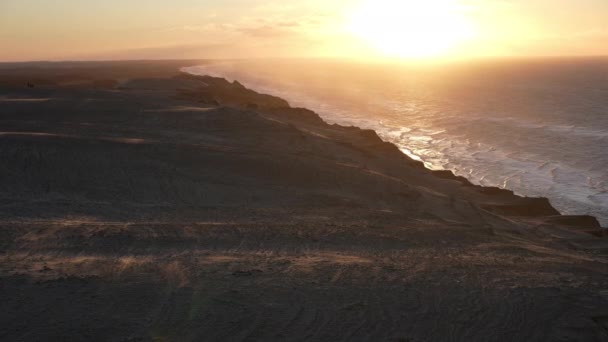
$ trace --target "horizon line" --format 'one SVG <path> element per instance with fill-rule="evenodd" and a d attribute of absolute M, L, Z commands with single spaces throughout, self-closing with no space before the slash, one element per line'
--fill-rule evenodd
<path fill-rule="evenodd" d="M 99 63 L 108 62 L 165 62 L 198 61 L 239 61 L 262 60 L 346 60 L 376 62 L 392 62 L 415 63 L 456 62 L 462 62 L 480 60 L 497 60 L 504 59 L 523 60 L 546 59 L 577 59 L 608 58 L 608 54 L 602 54 L 600 55 L 533 55 L 529 56 L 515 55 L 477 56 L 458 58 L 431 58 L 427 59 L 389 58 L 360 58 L 340 56 L 293 57 L 266 57 L 234 58 L 230 57 L 222 58 L 144 58 L 122 59 L 45 59 L 19 60 L 0 60 L 0 64 L 54 63 L 88 63 L 95 62 Z"/>

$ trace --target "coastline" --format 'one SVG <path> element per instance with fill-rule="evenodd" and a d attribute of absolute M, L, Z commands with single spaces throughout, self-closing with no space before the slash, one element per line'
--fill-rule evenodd
<path fill-rule="evenodd" d="M 307 108 L 319 113 L 326 122 L 375 130 L 382 139 L 420 156 L 431 169 L 450 170 L 475 184 L 509 189 L 522 196 L 549 198 L 554 207 L 564 214 L 595 216 L 605 227 L 608 223 L 605 182 L 607 175 L 604 171 L 607 160 L 602 152 L 602 134 L 587 127 L 589 123 L 569 126 L 563 122 L 572 122 L 574 113 L 586 111 L 588 119 L 595 118 L 598 127 L 604 125 L 595 108 L 580 108 L 595 102 L 600 109 L 604 102 L 574 90 L 574 79 L 569 92 L 554 88 L 559 84 L 537 84 L 542 77 L 538 68 L 531 68 L 526 64 L 520 65 L 532 75 L 521 81 L 538 87 L 538 91 L 531 91 L 529 99 L 561 94 L 568 113 L 552 116 L 545 114 L 560 110 L 549 103 L 540 102 L 532 107 L 524 91 L 512 90 L 509 78 L 501 77 L 500 68 L 488 71 L 488 75 L 480 75 L 471 67 L 465 79 L 458 81 L 447 70 L 440 68 L 434 71 L 438 77 L 390 67 L 379 67 L 365 71 L 346 63 L 335 72 L 329 63 L 310 64 L 296 62 L 279 64 L 242 62 L 230 64 L 215 63 L 181 69 L 189 73 L 225 77 L 230 81 L 237 80 L 251 89 L 284 98 L 294 106 Z M 479 90 L 470 84 L 476 79 L 486 86 Z M 569 137 L 570 144 L 561 144 L 561 135 Z M 410 80 L 419 80 L 420 86 L 416 86 L 416 82 L 402 82 Z M 391 70 L 394 77 L 384 75 Z M 493 101 L 492 92 L 499 93 Z M 353 75 L 344 74 L 348 69 Z"/>
<path fill-rule="evenodd" d="M 595 217 L 588 215 L 569 215 L 561 213 L 551 205 L 549 199 L 545 197 L 530 197 L 517 195 L 511 190 L 474 184 L 469 180 L 464 177 L 455 175 L 453 171 L 449 170 L 435 170 L 428 168 L 422 160 L 401 150 L 397 146 L 390 142 L 383 141 L 375 131 L 351 126 L 351 128 L 357 129 L 368 132 L 371 139 L 381 141 L 392 146 L 412 161 L 410 163 L 417 163 L 423 168 L 429 171 L 437 177 L 456 181 L 460 183 L 464 186 L 474 188 L 481 192 L 491 194 L 510 196 L 514 196 L 522 199 L 527 203 L 522 206 L 529 207 L 528 209 L 521 208 L 495 208 L 491 206 L 487 206 L 489 211 L 495 210 L 499 213 L 513 213 L 524 216 L 533 216 L 537 215 L 556 216 L 563 217 L 563 221 L 567 222 L 571 225 L 581 224 L 597 228 L 603 228 Z M 329 125 L 320 115 L 309 109 L 305 108 L 292 108 L 286 100 L 276 96 L 267 94 L 259 93 L 262 97 L 261 101 L 252 100 L 252 103 L 237 102 L 233 102 L 229 99 L 225 98 L 219 101 L 215 98 L 215 94 L 208 94 L 212 99 L 207 98 L 199 99 L 201 103 L 226 105 L 249 110 L 254 109 L 263 112 L 272 108 L 277 107 L 287 111 L 293 110 L 296 112 L 302 112 L 309 116 L 316 116 L 315 121 L 319 121 L 326 125 Z M 195 79 L 213 79 L 220 83 L 226 83 L 222 86 L 232 84 L 236 85 L 237 89 L 243 87 L 238 80 L 230 81 L 220 76 L 199 75 L 183 70 L 189 67 L 180 68 L 180 72 L 187 78 L 191 76 Z M 268 96 L 282 102 L 278 104 L 273 103 L 269 104 L 264 103 Z M 560 219 L 556 220 L 553 217 L 551 221 L 557 223 Z M 334 126 L 342 126 L 335 123 Z"/>
<path fill-rule="evenodd" d="M 0 238 L 0 300 L 5 307 L 0 316 L 0 340 L 140 340 L 144 341 L 307 340 L 511 341 L 516 340 L 601 340 L 607 331 L 608 245 L 605 232 L 593 217 L 560 215 L 546 199 L 519 197 L 506 190 L 476 186 L 448 171 L 431 171 L 370 130 L 329 124 L 309 109 L 291 108 L 285 100 L 256 92 L 224 79 L 170 72 L 172 65 L 148 65 L 89 63 L 84 71 L 13 70 L 11 78 L 0 77 L 0 158 Z"/>

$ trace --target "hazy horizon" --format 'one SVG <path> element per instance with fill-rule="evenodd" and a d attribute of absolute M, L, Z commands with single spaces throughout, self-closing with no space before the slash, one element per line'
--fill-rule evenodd
<path fill-rule="evenodd" d="M 352 63 L 388 65 L 401 65 L 405 67 L 410 66 L 414 67 L 421 66 L 448 66 L 467 65 L 473 63 L 498 63 L 521 62 L 525 63 L 539 61 L 559 61 L 600 60 L 608 59 L 608 54 L 604 55 L 586 55 L 574 56 L 570 55 L 536 56 L 485 56 L 454 59 L 418 60 L 413 60 L 393 58 L 379 58 L 372 60 L 366 60 L 358 58 L 344 57 L 269 57 L 247 58 L 134 58 L 130 59 L 126 58 L 90 59 L 70 59 L 8 60 L 6 61 L 0 60 L 0 65 L 23 64 L 68 64 L 105 63 L 154 62 L 189 61 L 193 62 L 192 66 L 200 65 L 197 63 L 238 62 L 265 62 L 274 60 L 287 62 L 292 61 L 322 61 L 326 62 L 337 61 L 346 61 Z"/>
<path fill-rule="evenodd" d="M 145 2 L 145 6 L 135 1 L 125 2 L 110 0 L 104 2 L 61 0 L 52 2 L 5 0 L 0 3 L 0 41 L 5 48 L 0 51 L 0 62 L 36 61 L 119 60 L 280 58 L 344 58 L 368 60 L 453 60 L 489 58 L 608 56 L 608 2 L 599 0 L 584 0 L 580 2 L 539 0 L 532 1 L 476 0 L 394 1 L 348 0 L 330 1 L 312 0 L 286 4 L 275 0 L 246 0 L 212 1 L 178 0 L 168 4 L 157 0 Z"/>

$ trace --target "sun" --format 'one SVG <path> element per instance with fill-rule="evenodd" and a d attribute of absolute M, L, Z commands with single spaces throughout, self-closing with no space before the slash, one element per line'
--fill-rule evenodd
<path fill-rule="evenodd" d="M 349 16 L 349 31 L 375 49 L 375 53 L 391 57 L 410 58 L 421 58 L 440 57 L 447 54 L 459 44 L 470 38 L 472 34 L 472 27 L 466 16 L 466 11 L 454 0 L 363 0 L 352 11 Z"/>

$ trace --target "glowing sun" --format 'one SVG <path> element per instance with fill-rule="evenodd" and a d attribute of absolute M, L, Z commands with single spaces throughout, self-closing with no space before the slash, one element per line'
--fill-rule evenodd
<path fill-rule="evenodd" d="M 356 36 L 363 39 L 379 53 L 390 57 L 416 58 L 436 57 L 448 54 L 451 49 L 471 36 L 472 28 L 463 8 L 457 4 L 455 0 L 362 0 L 349 16 L 349 30 Z"/>

